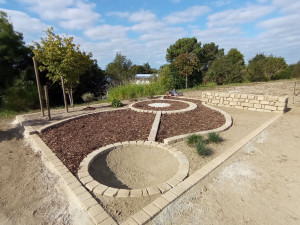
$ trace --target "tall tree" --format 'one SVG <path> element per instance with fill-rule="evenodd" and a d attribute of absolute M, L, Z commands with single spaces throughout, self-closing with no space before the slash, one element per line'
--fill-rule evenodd
<path fill-rule="evenodd" d="M 32 54 L 31 50 L 26 46 L 24 42 L 22 33 L 14 31 L 13 25 L 8 21 L 6 12 L 0 11 L 0 81 L 1 79 L 0 86 L 0 98 L 4 91 L 4 90 L 13 84 L 14 80 L 19 77 L 21 72 L 27 69 L 31 64 L 28 65 L 28 61 L 30 58 L 30 54 Z"/>
<path fill-rule="evenodd" d="M 73 107 L 73 90 L 79 82 L 80 76 L 93 65 L 92 53 L 87 53 L 79 49 L 80 46 L 73 43 L 73 37 L 61 37 L 53 32 L 53 28 L 52 27 L 46 31 L 47 37 L 45 38 L 41 38 L 41 44 L 37 42 L 34 42 L 34 48 L 32 48 L 37 60 L 42 64 L 38 67 L 42 71 L 48 71 L 47 77 L 54 82 L 58 82 L 63 78 L 67 89 L 71 105 Z"/>
<path fill-rule="evenodd" d="M 297 64 L 294 65 L 292 72 L 292 77 L 296 78 L 300 78 L 300 61 L 298 61 Z"/>
<path fill-rule="evenodd" d="M 194 73 L 197 72 L 201 71 L 200 64 L 200 62 L 197 56 L 192 53 L 182 53 L 177 57 L 176 58 L 174 64 L 178 69 L 180 74 L 184 76 L 185 78 L 185 87 L 187 90 L 188 86 L 188 76 L 189 76 Z"/>
<path fill-rule="evenodd" d="M 207 71 L 214 60 L 223 56 L 224 56 L 224 49 L 219 49 L 218 45 L 217 45 L 213 42 L 209 43 L 207 43 L 203 45 L 200 51 L 199 57 L 199 61 L 200 60 L 203 73 L 204 73 Z"/>
<path fill-rule="evenodd" d="M 191 38 L 183 38 L 179 39 L 172 45 L 167 49 L 166 60 L 171 63 L 175 61 L 175 60 L 180 54 L 185 53 L 193 53 L 193 55 L 199 56 L 201 48 L 201 43 L 200 41 L 199 43 L 195 37 Z"/>
<path fill-rule="evenodd" d="M 130 70 L 132 64 L 131 60 L 126 58 L 126 56 L 118 52 L 117 54 L 116 52 L 115 60 L 114 58 L 113 62 L 109 63 L 106 68 L 106 73 L 109 77 L 111 79 L 111 83 L 114 85 L 122 84 L 131 80 L 135 78 L 135 74 L 131 73 Z"/>

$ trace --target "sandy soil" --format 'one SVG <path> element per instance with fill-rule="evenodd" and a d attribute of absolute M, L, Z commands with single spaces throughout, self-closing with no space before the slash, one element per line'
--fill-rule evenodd
<path fill-rule="evenodd" d="M 236 154 L 224 164 L 213 172 L 209 176 L 186 193 L 181 198 L 170 205 L 149 224 L 195 224 L 199 225 L 203 224 L 207 225 L 230 224 L 272 224 L 283 225 L 288 224 L 292 225 L 300 224 L 300 147 L 300 104 L 296 104 L 292 110 L 283 116 L 268 128 L 247 144 Z"/>
<path fill-rule="evenodd" d="M 105 185 L 117 188 L 134 189 L 147 188 L 161 183 L 172 178 L 177 173 L 179 166 L 178 160 L 166 151 L 154 147 L 140 146 L 130 146 L 114 150 L 106 154 L 99 156 L 90 166 L 89 170 L 94 179 Z"/>
<path fill-rule="evenodd" d="M 72 197 L 67 195 L 62 188 L 61 184 L 57 176 L 49 172 L 43 164 L 39 155 L 34 153 L 31 148 L 28 147 L 21 134 L 20 127 L 16 127 L 11 124 L 12 120 L 2 119 L 0 121 L 0 211 L 0 224 L 6 224 L 11 225 L 20 224 L 24 225 L 41 224 L 92 224 L 83 209 L 78 202 L 71 199 Z"/>

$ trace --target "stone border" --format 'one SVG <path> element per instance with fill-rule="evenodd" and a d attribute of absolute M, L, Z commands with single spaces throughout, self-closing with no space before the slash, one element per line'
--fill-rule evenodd
<path fill-rule="evenodd" d="M 266 112 L 273 112 L 282 113 L 287 110 L 288 98 L 287 96 L 281 96 L 283 97 L 277 96 L 264 95 L 244 94 L 230 93 L 218 92 L 212 92 L 206 91 L 208 92 L 202 92 L 201 100 L 209 104 L 214 105 L 228 107 L 232 107 L 240 109 L 245 109 L 253 111 Z"/>
<path fill-rule="evenodd" d="M 146 110 L 135 108 L 134 106 L 137 102 L 134 103 L 130 105 L 129 106 L 130 109 L 139 112 L 154 113 L 161 112 L 163 114 L 169 114 L 185 112 L 193 110 L 197 108 L 197 105 L 194 103 L 186 101 L 180 100 L 179 100 L 162 99 L 159 101 L 163 101 L 162 100 L 167 102 L 168 101 L 177 101 L 185 103 L 189 105 L 189 107 L 183 109 L 175 110 L 166 111 L 154 110 Z M 145 101 L 140 101 L 137 103 L 149 101 L 154 101 L 152 100 L 143 100 Z"/>
<path fill-rule="evenodd" d="M 84 158 L 80 165 L 78 172 L 78 177 L 83 185 L 85 185 L 93 194 L 97 195 L 101 195 L 111 197 L 138 197 L 147 196 L 164 193 L 174 187 L 187 177 L 189 170 L 189 162 L 184 154 L 173 147 L 165 144 L 161 144 L 157 142 L 147 141 L 131 141 L 127 142 L 122 142 L 109 145 L 98 149 L 94 151 Z M 101 155 L 116 149 L 125 147 L 132 145 L 144 146 L 143 145 L 155 147 L 163 150 L 174 156 L 178 160 L 179 164 L 179 168 L 176 174 L 172 178 L 167 181 L 154 186 L 146 187 L 139 189 L 120 189 L 111 187 L 104 185 L 93 179 L 88 170 L 89 167 L 94 160 Z"/>
<path fill-rule="evenodd" d="M 232 124 L 232 117 L 226 112 L 222 110 L 208 105 L 202 102 L 202 105 L 211 109 L 219 112 L 224 116 L 226 121 L 225 122 L 221 127 L 210 130 L 203 131 L 186 134 L 175 136 L 168 138 L 164 139 L 164 143 L 167 144 L 171 144 L 186 139 L 189 135 L 196 134 L 202 135 L 207 134 L 213 132 L 220 132 L 228 129 Z M 195 98 L 194 100 L 196 100 Z"/>
<path fill-rule="evenodd" d="M 156 113 L 156 116 L 152 125 L 152 127 L 150 133 L 148 137 L 148 141 L 155 141 L 159 127 L 161 116 L 162 112 L 161 114 L 161 111 L 160 111 Z"/>

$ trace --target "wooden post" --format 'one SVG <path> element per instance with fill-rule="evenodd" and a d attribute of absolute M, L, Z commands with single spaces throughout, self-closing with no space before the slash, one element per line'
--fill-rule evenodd
<path fill-rule="evenodd" d="M 66 112 L 68 112 L 68 106 L 66 96 L 64 82 L 63 78 L 61 75 L 61 79 L 62 85 L 63 93 L 65 108 Z"/>
<path fill-rule="evenodd" d="M 37 84 L 39 98 L 40 106 L 42 114 L 43 117 L 44 115 L 44 111 L 42 97 L 41 93 L 41 89 L 39 77 L 39 71 L 38 73 L 37 63 L 35 59 L 35 57 L 33 57 L 33 60 L 35 72 Z"/>
<path fill-rule="evenodd" d="M 46 84 L 44 87 L 45 94 L 46 104 L 47 107 L 49 120 L 51 120 L 50 107 L 49 100 L 48 89 Z"/>

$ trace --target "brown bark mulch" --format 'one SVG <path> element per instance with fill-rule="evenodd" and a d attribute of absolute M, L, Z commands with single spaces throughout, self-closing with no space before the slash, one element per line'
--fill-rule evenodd
<path fill-rule="evenodd" d="M 166 138 L 184 134 L 195 132 L 208 130 L 217 128 L 221 126 L 226 122 L 225 117 L 221 113 L 203 106 L 201 101 L 179 98 L 182 100 L 189 101 L 197 104 L 197 108 L 194 110 L 182 113 L 170 114 L 163 114 L 161 117 L 160 126 L 157 135 L 157 141 L 162 142 Z M 173 97 L 165 97 L 166 99 L 170 98 L 173 99 L 177 99 Z"/>
<path fill-rule="evenodd" d="M 149 101 L 151 100 L 147 101 L 145 101 L 136 103 L 132 106 L 135 108 L 146 110 L 159 111 L 163 111 L 178 110 L 188 108 L 189 106 L 187 103 L 176 101 L 177 102 L 165 100 L 155 100 Z M 153 103 L 167 103 L 171 105 L 167 107 L 152 107 L 148 105 Z"/>
<path fill-rule="evenodd" d="M 124 141 L 143 140 L 147 140 L 155 117 L 155 114 L 144 113 L 140 113 L 130 110 L 116 110 L 118 111 L 103 112 L 72 120 L 57 127 L 51 128 L 40 134 L 42 139 L 53 151 L 74 175 L 77 172 L 80 162 L 91 152 L 96 149 L 110 144 Z"/>

